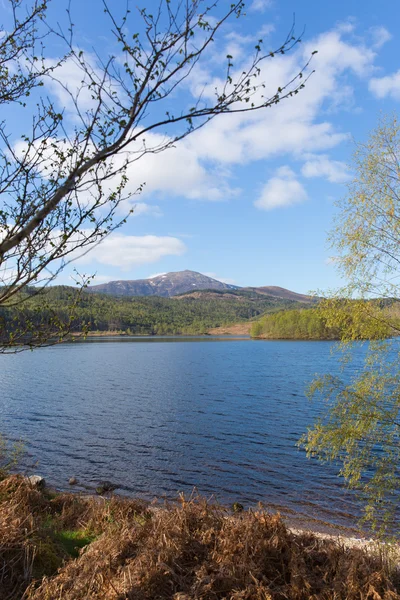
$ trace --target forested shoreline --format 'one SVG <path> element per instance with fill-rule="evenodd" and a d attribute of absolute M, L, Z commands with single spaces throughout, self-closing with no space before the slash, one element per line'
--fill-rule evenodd
<path fill-rule="evenodd" d="M 209 291 L 197 292 L 197 297 L 187 294 L 174 298 L 151 296 L 116 297 L 103 294 L 95 294 L 65 286 L 49 287 L 44 293 L 36 294 L 31 290 L 31 297 L 19 306 L 1 308 L 0 313 L 2 336 L 19 331 L 29 334 L 30 329 L 38 329 L 39 325 L 48 332 L 53 330 L 55 334 L 61 329 L 70 333 L 111 332 L 133 335 L 181 335 L 206 334 L 210 329 L 242 322 L 248 322 L 266 313 L 299 306 L 298 302 L 265 296 L 260 294 L 242 291 L 227 292 Z"/>
<path fill-rule="evenodd" d="M 266 314 L 252 323 L 250 334 L 252 338 L 269 339 L 314 340 L 341 340 L 346 332 L 351 332 L 351 339 L 383 339 L 399 334 L 399 304 L 396 300 L 386 301 L 368 301 L 337 299 L 334 303 L 323 301 L 317 308 L 304 308 L 289 310 L 281 310 L 271 314 Z M 382 320 L 377 326 L 377 319 Z"/>
<path fill-rule="evenodd" d="M 243 290 L 202 290 L 170 298 L 155 296 L 112 296 L 107 294 L 93 293 L 68 286 L 56 286 L 43 290 L 28 289 L 22 302 L 0 308 L 0 338 L 9 338 L 16 343 L 30 337 L 30 333 L 41 329 L 48 335 L 61 336 L 82 334 L 89 335 L 204 335 L 234 325 L 247 323 L 250 328 L 250 337 L 260 339 L 341 340 L 343 330 L 350 327 L 355 339 L 369 339 L 378 313 L 386 319 L 375 337 L 383 338 L 398 334 L 397 330 L 400 319 L 399 303 L 395 300 L 367 302 L 338 299 L 332 314 L 332 305 L 328 308 L 323 301 L 314 307 L 292 300 L 279 298 Z"/>
<path fill-rule="evenodd" d="M 336 340 L 340 338 L 340 332 L 338 328 L 331 328 L 327 326 L 324 320 L 316 309 L 303 309 L 305 310 L 280 311 L 275 314 L 265 315 L 259 320 L 253 323 L 251 329 L 251 336 L 255 338 L 272 339 L 288 339 L 311 340 Z"/>

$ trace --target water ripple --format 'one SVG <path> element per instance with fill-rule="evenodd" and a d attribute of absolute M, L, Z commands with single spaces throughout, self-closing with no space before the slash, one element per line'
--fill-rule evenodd
<path fill-rule="evenodd" d="M 318 514 L 334 523 L 347 524 L 359 511 L 355 498 L 343 488 L 334 467 L 308 460 L 295 446 L 299 437 L 319 414 L 321 407 L 306 400 L 304 392 L 316 372 L 335 372 L 337 365 L 330 352 L 332 344 L 321 342 L 269 342 L 184 340 L 153 340 L 93 342 L 58 346 L 12 357 L 0 356 L 0 381 L 2 392 L 0 400 L 1 429 L 13 439 L 24 439 L 27 447 L 27 464 L 38 461 L 38 471 L 60 488 L 66 488 L 69 477 L 74 476 L 86 484 L 94 484 L 100 479 L 114 479 L 125 492 L 150 498 L 157 494 L 175 497 L 178 491 L 192 492 L 193 487 L 224 502 L 263 503 L 286 507 L 314 517 Z"/>

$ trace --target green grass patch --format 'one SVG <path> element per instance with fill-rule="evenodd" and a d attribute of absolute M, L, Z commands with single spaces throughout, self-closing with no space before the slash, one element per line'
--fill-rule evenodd
<path fill-rule="evenodd" d="M 55 539 L 63 548 L 68 555 L 74 558 L 79 557 L 79 550 L 83 548 L 93 542 L 96 536 L 88 534 L 86 530 L 65 530 L 61 531 L 55 532 Z"/>

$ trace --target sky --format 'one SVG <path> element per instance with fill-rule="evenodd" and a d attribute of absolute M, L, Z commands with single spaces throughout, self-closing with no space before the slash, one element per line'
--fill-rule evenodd
<path fill-rule="evenodd" d="M 314 71 L 299 94 L 275 106 L 250 114 L 222 115 L 161 154 L 145 156 L 130 166 L 128 191 L 132 192 L 120 210 L 135 209 L 127 223 L 64 271 L 56 283 L 71 283 L 72 267 L 85 274 L 96 274 L 95 283 L 121 279 L 140 279 L 167 272 L 190 269 L 239 286 L 281 286 L 301 293 L 334 289 L 343 283 L 335 269 L 335 248 L 330 248 L 327 239 L 337 209 L 334 202 L 345 196 L 352 176 L 351 157 L 357 141 L 365 141 L 382 114 L 396 112 L 400 99 L 400 0 L 339 0 L 332 2 L 317 0 L 249 0 L 244 17 L 227 22 L 220 31 L 218 39 L 192 75 L 170 99 L 170 106 L 190 103 L 199 92 L 205 93 L 224 72 L 227 54 L 232 55 L 236 69 L 245 64 L 258 39 L 263 38 L 265 47 L 273 49 L 281 44 L 291 27 L 295 14 L 296 34 L 302 33 L 302 41 L 290 53 L 267 60 L 260 76 L 272 94 L 301 69 L 315 49 L 308 72 Z M 71 1 L 76 43 L 88 53 L 94 49 L 103 55 L 112 51 L 113 37 L 99 0 Z M 61 89 L 49 86 L 47 91 L 67 116 L 71 110 L 68 99 Z M 64 21 L 66 4 L 61 0 L 53 0 L 49 14 L 53 22 Z M 65 65 L 61 77 L 72 85 L 77 75 L 71 65 Z M 54 60 L 61 50 L 56 43 L 47 50 Z M 132 194 L 142 182 L 145 187 L 140 195 Z M 113 0 L 116 9 L 126 4 Z M 221 8 L 230 6 L 225 0 L 220 3 Z M 147 119 L 154 117 L 150 107 Z M 156 3 L 146 2 L 147 9 Z M 12 114 L 8 123 L 13 129 Z"/>

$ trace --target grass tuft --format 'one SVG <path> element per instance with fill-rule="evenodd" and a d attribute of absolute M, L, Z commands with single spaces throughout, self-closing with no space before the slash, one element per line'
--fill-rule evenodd
<path fill-rule="evenodd" d="M 94 535 L 91 535 L 86 532 L 86 530 L 63 530 L 55 533 L 55 538 L 58 543 L 60 543 L 63 548 L 70 557 L 77 558 L 81 549 L 88 545 L 96 539 Z"/>

